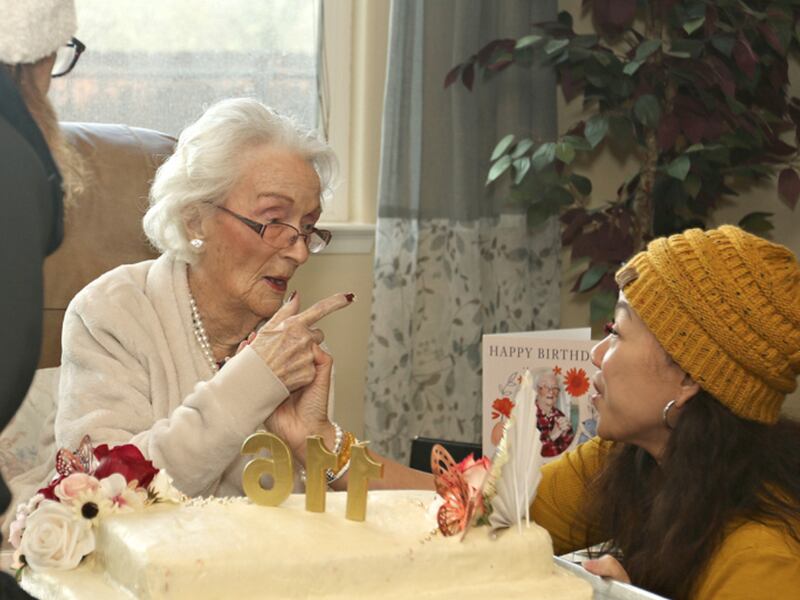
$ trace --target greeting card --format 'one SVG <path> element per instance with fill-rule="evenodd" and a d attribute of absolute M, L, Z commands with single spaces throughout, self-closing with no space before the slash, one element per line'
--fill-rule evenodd
<path fill-rule="evenodd" d="M 484 335 L 482 343 L 483 373 L 483 428 L 482 443 L 484 456 L 492 456 L 502 434 L 504 425 L 513 407 L 513 399 L 521 383 L 524 369 L 530 370 L 536 395 L 537 415 L 536 429 L 542 443 L 542 456 L 549 461 L 596 434 L 596 412 L 589 399 L 591 395 L 591 378 L 597 370 L 590 360 L 590 350 L 595 343 L 590 338 L 592 331 L 588 328 Z"/>

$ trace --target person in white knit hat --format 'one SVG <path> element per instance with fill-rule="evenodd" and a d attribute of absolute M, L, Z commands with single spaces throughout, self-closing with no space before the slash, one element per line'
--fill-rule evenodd
<path fill-rule="evenodd" d="M 3 292 L 0 296 L 0 314 L 6 318 L 0 327 L 0 346 L 5 349 L 0 365 L 0 431 L 10 421 L 24 397 L 36 367 L 41 340 L 42 290 L 42 265 L 45 257 L 57 248 L 63 235 L 62 206 L 79 187 L 80 161 L 61 138 L 57 117 L 47 98 L 51 77 L 64 75 L 73 68 L 84 47 L 74 36 L 76 29 L 76 18 L 73 0 L 0 0 L 0 149 L 0 279 L 3 283 Z M 6 574 L 0 574 L 0 598 L 29 598 Z M 0 513 L 6 512 L 10 499 L 9 490 L 0 476 Z"/>

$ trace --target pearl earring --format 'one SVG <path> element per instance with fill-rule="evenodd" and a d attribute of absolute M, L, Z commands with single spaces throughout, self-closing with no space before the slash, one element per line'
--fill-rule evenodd
<path fill-rule="evenodd" d="M 197 238 L 193 238 L 195 239 L 190 240 L 190 244 L 196 249 L 199 250 L 204 244 L 204 240 Z"/>

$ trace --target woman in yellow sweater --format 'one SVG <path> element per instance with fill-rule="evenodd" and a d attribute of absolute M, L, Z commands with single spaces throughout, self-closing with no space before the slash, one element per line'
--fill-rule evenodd
<path fill-rule="evenodd" d="M 616 274 L 621 293 L 607 337 L 593 349 L 592 357 L 599 370 L 594 380 L 599 437 L 547 465 L 532 511 L 535 520 L 551 532 L 557 554 L 607 541 L 606 556 L 583 564 L 591 572 L 629 582 L 670 598 L 725 599 L 800 598 L 800 423 L 778 416 L 784 397 L 795 389 L 800 366 L 800 266 L 791 251 L 729 226 L 710 231 L 693 230 L 653 242 Z"/>

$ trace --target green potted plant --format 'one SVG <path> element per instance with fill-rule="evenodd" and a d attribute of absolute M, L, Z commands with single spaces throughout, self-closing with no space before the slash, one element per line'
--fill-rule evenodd
<path fill-rule="evenodd" d="M 735 197 L 741 188 L 778 173 L 778 194 L 793 210 L 800 195 L 798 144 L 800 137 L 800 99 L 787 97 L 789 55 L 800 47 L 797 27 L 800 8 L 798 0 L 757 1 L 731 0 L 583 0 L 583 10 L 590 12 L 597 33 L 579 34 L 574 31 L 572 14 L 561 12 L 555 22 L 533 24 L 531 34 L 518 39 L 494 39 L 446 75 L 445 88 L 459 81 L 472 90 L 477 71 L 489 80 L 511 66 L 553 65 L 565 100 L 583 96 L 585 119 L 575 123 L 554 141 L 504 136 L 493 150 L 486 185 L 509 176 L 512 200 L 526 204 L 532 225 L 559 213 L 563 224 L 562 244 L 570 247 L 572 260 L 584 264 L 572 291 L 591 294 L 591 322 L 607 318 L 615 303 L 616 291 L 613 274 L 620 263 L 655 237 L 703 225 L 723 199 Z M 589 204 L 593 182 L 574 171 L 574 161 L 583 154 L 590 159 L 603 143 L 612 144 L 618 152 L 635 156 L 639 171 L 619 184 L 617 197 Z M 769 212 L 751 212 L 741 219 L 740 226 L 762 235 L 772 229 Z"/>

